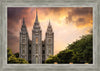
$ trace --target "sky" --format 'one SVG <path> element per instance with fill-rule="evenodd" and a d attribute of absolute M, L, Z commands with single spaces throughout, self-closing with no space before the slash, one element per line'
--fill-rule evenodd
<path fill-rule="evenodd" d="M 90 34 L 90 32 L 93 28 L 93 11 L 92 7 L 37 7 L 38 17 L 39 22 L 42 30 L 42 40 L 46 39 L 45 38 L 45 33 L 47 29 L 48 23 L 49 25 L 49 21 L 50 19 L 50 23 L 51 23 L 54 34 L 54 55 L 58 53 L 60 52 L 58 51 L 64 50 L 68 45 L 77 40 L 81 38 L 81 36 L 85 35 Z M 7 34 L 8 40 L 8 48 L 10 48 L 11 49 L 13 53 L 15 53 L 19 52 L 19 32 L 20 34 L 23 18 L 25 18 L 25 22 L 27 29 L 30 41 L 32 38 L 32 31 L 35 19 L 36 13 L 36 7 L 8 7 L 7 10 L 7 23 L 8 27 L 7 32 L 8 36 Z"/>

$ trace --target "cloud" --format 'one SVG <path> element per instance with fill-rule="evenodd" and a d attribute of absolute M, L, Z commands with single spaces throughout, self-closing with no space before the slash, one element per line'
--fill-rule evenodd
<path fill-rule="evenodd" d="M 31 9 L 27 7 L 26 8 L 22 7 L 15 7 L 17 8 L 13 7 L 8 7 L 8 8 L 7 12 L 8 10 L 7 14 L 8 12 L 7 16 L 8 14 L 8 19 L 13 19 L 14 20 L 15 19 L 16 20 L 26 16 L 28 13 L 28 11 L 29 13 Z"/>
<path fill-rule="evenodd" d="M 92 19 L 93 21 L 93 15 L 92 11 L 93 13 L 92 7 L 84 7 L 80 8 L 74 8 L 69 12 L 68 13 L 68 18 L 67 16 L 65 20 L 68 22 L 73 22 L 73 23 L 75 26 L 81 28 L 79 27 L 83 28 L 81 27 L 86 27 L 86 25 L 90 25 L 91 24 L 92 25 L 93 24 Z M 68 24 L 68 23 L 67 22 L 67 24 Z"/>
<path fill-rule="evenodd" d="M 13 53 L 19 52 L 19 37 L 15 36 L 14 37 L 14 33 L 8 30 L 8 36 L 7 34 L 8 41 L 7 45 L 8 43 L 8 48 L 10 48 L 11 49 Z"/>
<path fill-rule="evenodd" d="M 78 7 L 80 8 L 75 8 L 73 9 L 73 13 L 77 15 L 86 15 L 91 14 L 92 15 L 93 14 L 92 7 Z"/>

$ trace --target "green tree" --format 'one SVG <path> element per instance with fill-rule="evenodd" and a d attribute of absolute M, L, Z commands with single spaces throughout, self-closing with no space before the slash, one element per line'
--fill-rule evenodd
<path fill-rule="evenodd" d="M 52 64 L 55 62 L 59 62 L 59 57 L 58 59 L 57 55 L 53 56 L 50 56 L 45 62 L 45 63 Z"/>
<path fill-rule="evenodd" d="M 16 53 L 14 54 L 16 58 L 19 58 L 19 53 Z"/>
<path fill-rule="evenodd" d="M 15 57 L 16 53 L 14 56 L 12 53 L 10 49 L 8 47 L 7 49 L 7 60 L 8 64 L 28 64 L 28 61 L 24 60 L 26 59 L 20 58 L 16 58 L 16 55 Z"/>
<path fill-rule="evenodd" d="M 73 56 L 73 51 L 71 50 L 63 50 L 65 51 L 61 51 L 61 52 L 57 54 L 58 59 L 59 57 L 59 62 L 57 63 L 67 63 L 71 62 L 71 60 Z"/>
<path fill-rule="evenodd" d="M 56 55 L 48 58 L 46 61 L 46 63 L 55 63 L 53 62 L 62 63 L 70 63 L 71 62 L 79 64 L 82 63 L 80 64 L 85 63 L 93 63 L 93 35 L 91 34 L 83 36 L 82 35 L 81 39 L 76 41 L 71 44 L 69 44 L 67 48 L 65 50 L 61 51 Z"/>
<path fill-rule="evenodd" d="M 13 55 L 10 49 L 8 47 L 7 49 L 7 56 L 8 58 Z"/>
<path fill-rule="evenodd" d="M 82 36 L 82 38 L 81 39 L 76 41 L 76 42 L 73 43 L 68 46 L 69 48 L 70 49 L 74 51 L 74 56 L 72 57 L 72 61 L 75 63 L 92 63 L 93 59 L 93 53 L 92 55 L 93 51 L 93 41 L 92 34 L 90 35 Z"/>

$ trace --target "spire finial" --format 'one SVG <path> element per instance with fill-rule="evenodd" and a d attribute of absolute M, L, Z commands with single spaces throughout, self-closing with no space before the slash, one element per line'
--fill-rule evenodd
<path fill-rule="evenodd" d="M 36 7 L 36 17 L 35 22 L 38 22 L 38 18 L 37 9 Z"/>
<path fill-rule="evenodd" d="M 47 31 L 52 31 L 52 27 L 50 22 L 50 18 L 49 20 L 49 22 L 48 26 Z"/>
<path fill-rule="evenodd" d="M 49 20 L 49 26 L 50 24 L 50 18 Z"/>
<path fill-rule="evenodd" d="M 37 9 L 36 7 L 36 11 L 37 13 Z"/>
<path fill-rule="evenodd" d="M 49 26 L 51 26 L 50 23 L 50 18 L 49 21 Z"/>
<path fill-rule="evenodd" d="M 23 25 L 25 25 L 25 18 L 23 16 Z"/>

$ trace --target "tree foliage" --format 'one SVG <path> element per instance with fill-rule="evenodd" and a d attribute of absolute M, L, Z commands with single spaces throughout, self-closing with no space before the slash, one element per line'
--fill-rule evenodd
<path fill-rule="evenodd" d="M 82 63 L 80 64 L 85 63 L 93 63 L 93 47 L 92 49 L 93 45 L 93 43 L 92 39 L 93 41 L 92 34 L 89 35 L 83 36 L 82 35 L 81 39 L 76 41 L 71 44 L 69 44 L 67 48 L 64 50 L 59 52 L 57 55 L 50 57 L 46 60 L 46 63 L 53 63 L 55 62 L 60 63 L 64 63 L 62 64 L 66 63 L 70 63 L 71 62 L 79 64 Z"/>
<path fill-rule="evenodd" d="M 15 56 L 16 54 L 14 56 L 9 48 L 7 48 L 7 62 L 8 62 L 8 64 L 28 64 L 28 62 L 24 59 L 23 58 L 19 58 Z M 17 54 L 18 54 L 18 53 Z"/>
<path fill-rule="evenodd" d="M 19 58 L 19 53 L 16 53 L 14 54 L 16 58 Z"/>

